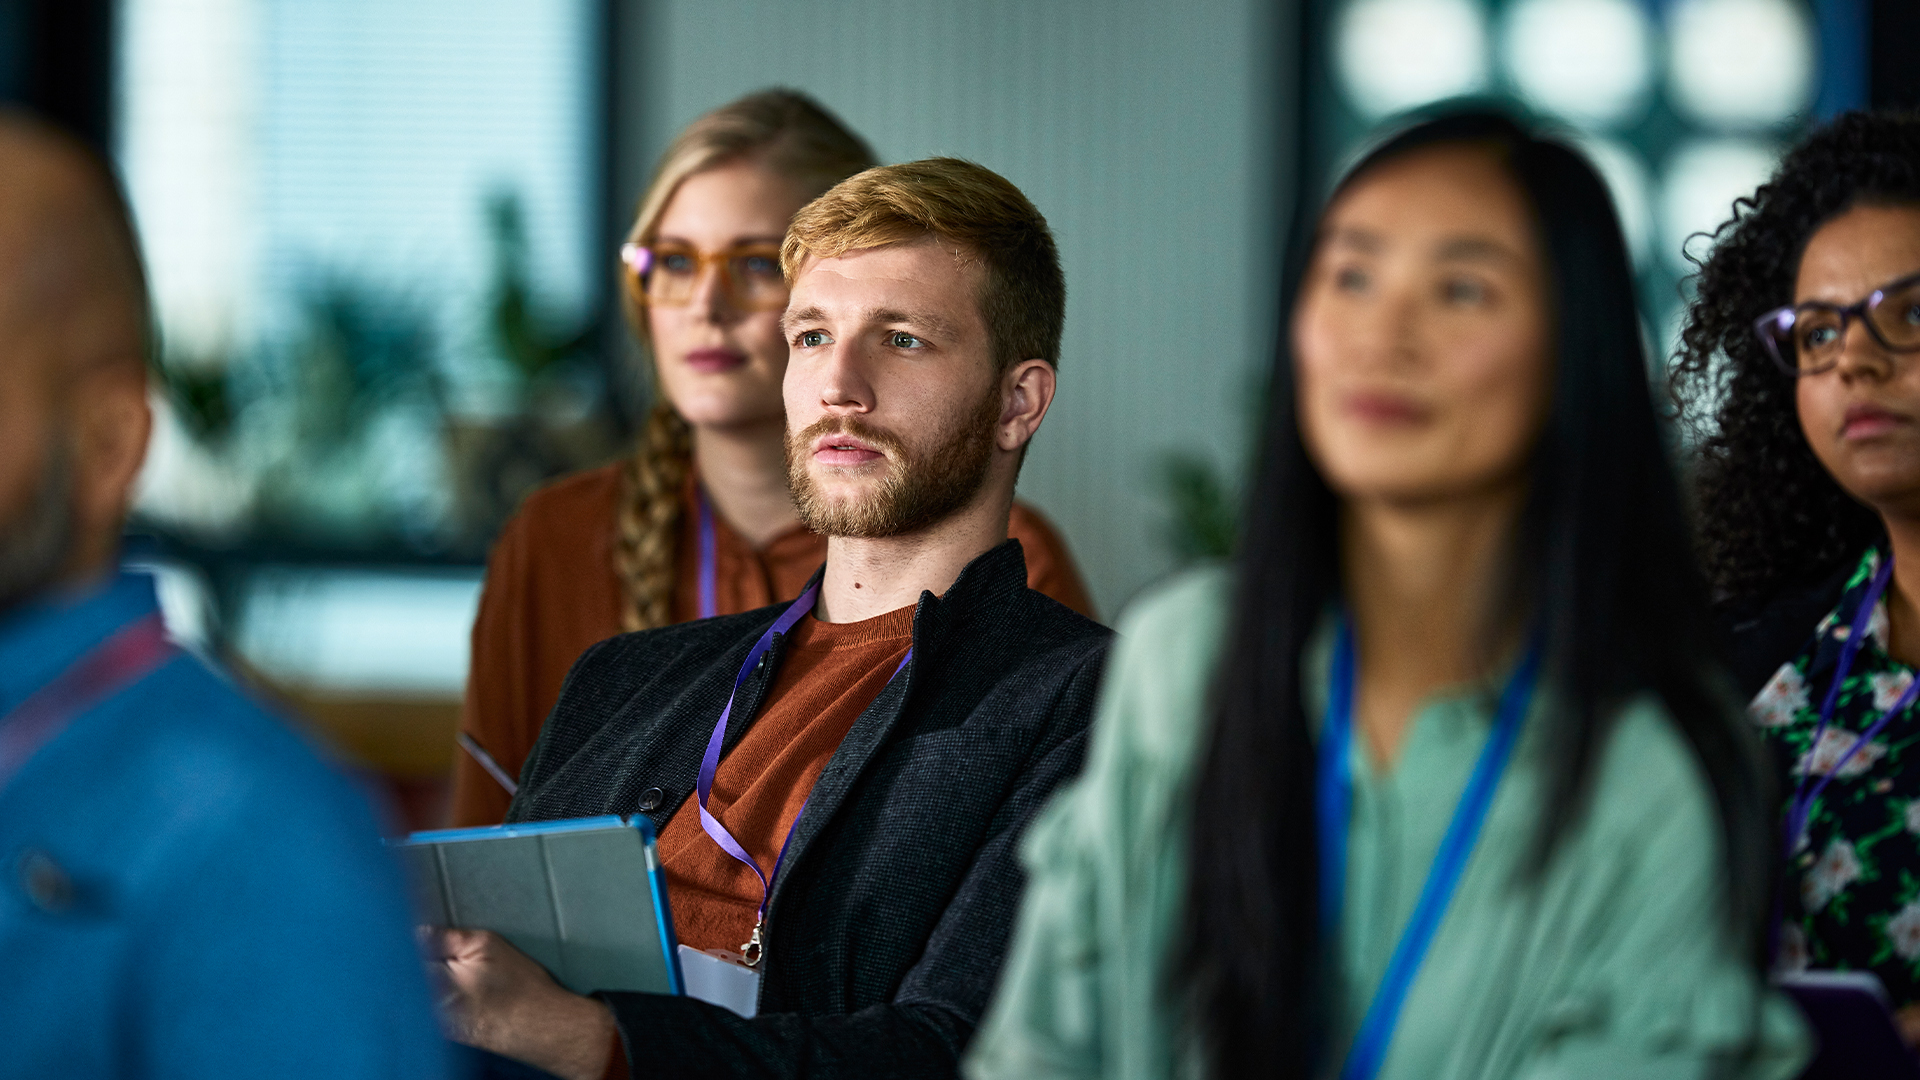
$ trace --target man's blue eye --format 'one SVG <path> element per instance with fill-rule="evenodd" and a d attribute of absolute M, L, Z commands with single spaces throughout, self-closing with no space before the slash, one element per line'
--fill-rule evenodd
<path fill-rule="evenodd" d="M 824 332 L 816 330 L 809 330 L 799 335 L 798 342 L 803 347 L 817 347 L 826 343 L 827 337 Z"/>
<path fill-rule="evenodd" d="M 920 339 L 911 334 L 896 331 L 890 335 L 889 342 L 894 348 L 910 349 L 920 347 L 922 343 Z"/>

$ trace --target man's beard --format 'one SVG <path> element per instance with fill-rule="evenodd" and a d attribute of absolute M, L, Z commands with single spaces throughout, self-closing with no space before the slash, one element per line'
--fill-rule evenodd
<path fill-rule="evenodd" d="M 968 504 L 980 492 L 992 460 L 994 433 L 1002 411 L 997 386 L 991 387 L 958 426 L 925 454 L 914 454 L 898 436 L 854 418 L 827 417 L 788 437 L 787 450 L 789 482 L 799 517 L 814 532 L 828 536 L 871 539 L 910 534 L 940 522 Z M 877 492 L 856 501 L 834 501 L 821 493 L 808 469 L 817 438 L 831 434 L 852 435 L 885 453 L 888 468 Z"/>
<path fill-rule="evenodd" d="M 32 500 L 14 520 L 0 524 L 0 612 L 8 611 L 37 594 L 53 583 L 68 558 L 76 530 L 71 448 L 62 440 L 53 445 Z"/>

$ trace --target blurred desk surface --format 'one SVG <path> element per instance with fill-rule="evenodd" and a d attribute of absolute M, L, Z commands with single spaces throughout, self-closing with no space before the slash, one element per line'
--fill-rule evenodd
<path fill-rule="evenodd" d="M 421 780 L 446 778 L 452 769 L 460 707 L 460 699 L 380 697 L 307 691 L 275 690 L 275 697 L 354 762 L 396 779 Z"/>

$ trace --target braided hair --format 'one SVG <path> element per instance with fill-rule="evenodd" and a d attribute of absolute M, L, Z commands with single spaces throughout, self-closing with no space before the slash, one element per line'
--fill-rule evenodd
<path fill-rule="evenodd" d="M 1792 302 L 1800 259 L 1808 240 L 1822 225 L 1857 205 L 1920 204 L 1920 115 L 1853 112 L 1820 127 L 1789 152 L 1769 181 L 1733 205 L 1733 216 L 1715 231 L 1712 251 L 1699 267 L 1672 376 L 1672 393 L 1688 425 L 1700 436 L 1693 465 L 1700 555 L 1718 604 L 1741 607 L 1760 603 L 1786 589 L 1818 580 L 1880 538 L 1878 516 L 1847 494 L 1818 461 L 1799 428 L 1793 380 L 1779 371 L 1754 333 L 1753 324 L 1764 312 Z"/>
<path fill-rule="evenodd" d="M 755 93 L 701 116 L 685 128 L 668 147 L 642 200 L 627 239 L 640 245 L 651 242 L 672 196 L 689 176 L 744 159 L 758 160 L 776 173 L 797 180 L 816 193 L 874 164 L 872 149 L 811 98 L 792 90 L 774 89 Z M 682 524 L 681 492 L 692 470 L 692 430 L 659 388 L 655 377 L 655 397 L 638 444 L 625 463 L 616 526 L 613 566 L 623 588 L 622 625 L 628 631 L 667 625 L 676 572 L 678 535 Z M 650 345 L 645 305 L 636 280 L 622 269 L 623 307 L 628 323 L 644 348 Z"/>

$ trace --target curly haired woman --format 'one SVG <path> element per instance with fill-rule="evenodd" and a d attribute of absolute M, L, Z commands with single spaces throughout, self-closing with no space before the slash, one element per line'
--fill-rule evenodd
<path fill-rule="evenodd" d="M 562 479 L 532 494 L 505 527 L 492 553 L 476 624 L 451 815 L 453 825 L 487 825 L 503 821 L 513 783 L 575 659 L 587 646 L 616 634 L 702 617 L 747 611 L 796 596 L 825 556 L 825 539 L 803 528 L 788 498 L 782 384 L 789 352 L 778 322 L 788 298 L 777 255 L 789 221 L 801 207 L 836 183 L 875 164 L 870 148 L 815 102 L 793 91 L 769 90 L 738 99 L 691 122 L 665 151 L 620 254 L 629 324 L 648 351 L 658 395 L 639 444 L 626 459 Z M 1030 586 L 1089 615 L 1092 605 L 1064 544 L 1040 514 L 1016 502 L 1009 533 L 1024 544 Z"/>
<path fill-rule="evenodd" d="M 1849 114 L 1816 131 L 1788 154 L 1771 180 L 1739 204 L 1700 271 L 1684 334 L 1676 389 L 1710 432 L 1699 449 L 1697 480 L 1703 556 L 1731 635 L 1736 676 L 1752 699 L 1750 713 L 1780 762 L 1786 879 L 1776 957 L 1779 967 L 1869 970 L 1885 983 L 1909 1042 L 1920 1041 L 1920 716 L 1913 712 L 1920 658 L 1920 116 Z"/>

